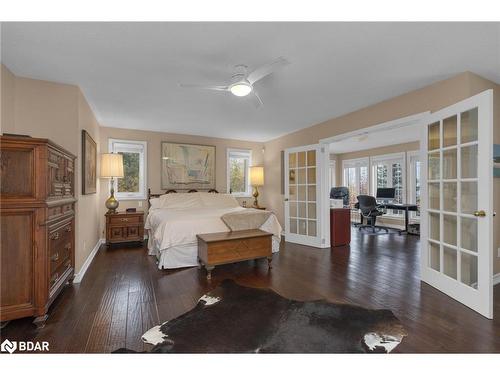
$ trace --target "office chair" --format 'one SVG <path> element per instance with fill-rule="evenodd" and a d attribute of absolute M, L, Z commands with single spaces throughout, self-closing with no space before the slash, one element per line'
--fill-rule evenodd
<path fill-rule="evenodd" d="M 376 230 L 376 228 L 379 230 L 384 229 L 388 234 L 388 228 L 380 226 L 376 226 L 376 218 L 385 214 L 385 213 L 378 205 L 375 197 L 367 195 L 360 195 L 356 198 L 358 199 L 359 207 L 362 217 L 367 218 L 367 224 L 362 224 L 358 226 L 359 231 L 363 228 L 371 228 L 374 234 Z"/>

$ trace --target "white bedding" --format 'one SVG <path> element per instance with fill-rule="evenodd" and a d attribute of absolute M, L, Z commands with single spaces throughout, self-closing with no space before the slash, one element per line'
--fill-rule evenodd
<path fill-rule="evenodd" d="M 222 204 L 226 207 L 215 207 L 209 204 L 196 207 L 178 208 L 168 208 L 162 207 L 150 209 L 145 225 L 149 235 L 148 244 L 149 254 L 157 257 L 159 261 L 158 268 L 174 268 L 197 266 L 197 239 L 195 235 L 205 233 L 225 232 L 230 231 L 220 218 L 224 213 L 246 210 L 242 207 Z M 274 213 L 260 228 L 273 234 L 273 252 L 278 252 L 282 229 Z M 177 201 L 182 197 L 176 196 Z M 189 197 L 194 199 L 194 194 Z M 224 197 L 218 197 L 220 201 Z"/>

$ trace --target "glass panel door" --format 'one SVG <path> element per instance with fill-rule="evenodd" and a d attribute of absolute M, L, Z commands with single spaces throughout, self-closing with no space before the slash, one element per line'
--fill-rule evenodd
<path fill-rule="evenodd" d="M 293 242 L 315 246 L 319 246 L 322 244 L 320 220 L 321 216 L 319 208 L 320 200 L 320 169 L 321 161 L 319 145 L 311 145 L 298 148 L 285 150 L 285 233 L 286 241 Z"/>
<path fill-rule="evenodd" d="M 427 124 L 421 146 L 421 152 L 427 173 L 423 173 L 422 199 L 424 208 L 422 218 L 422 280 L 428 283 L 487 317 L 492 318 L 492 178 L 493 172 L 491 167 L 492 111 L 490 93 L 486 92 L 449 107 L 433 114 Z"/>

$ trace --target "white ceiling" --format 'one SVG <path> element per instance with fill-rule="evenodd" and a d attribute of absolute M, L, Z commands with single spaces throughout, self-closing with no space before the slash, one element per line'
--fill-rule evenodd
<path fill-rule="evenodd" d="M 500 83 L 500 23 L 143 23 L 2 23 L 2 62 L 17 75 L 79 85 L 102 126 L 153 130 L 259 141 L 265 141 L 415 89 L 464 71 L 469 70 Z M 281 71 L 258 82 L 256 86 L 265 105 L 258 110 L 245 98 L 237 98 L 225 93 L 188 90 L 177 87 L 179 83 L 221 84 L 229 80 L 233 65 L 244 63 L 251 69 L 280 56 L 286 57 L 291 63 Z"/>

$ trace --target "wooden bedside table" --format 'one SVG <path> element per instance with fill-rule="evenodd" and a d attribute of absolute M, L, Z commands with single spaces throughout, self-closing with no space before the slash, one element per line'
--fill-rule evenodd
<path fill-rule="evenodd" d="M 114 243 L 143 242 L 144 238 L 144 212 L 140 211 L 132 212 L 121 211 L 114 214 L 105 213 L 106 219 L 106 243 L 108 247 Z"/>

